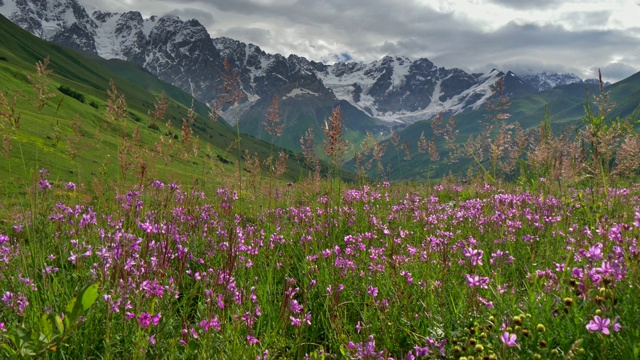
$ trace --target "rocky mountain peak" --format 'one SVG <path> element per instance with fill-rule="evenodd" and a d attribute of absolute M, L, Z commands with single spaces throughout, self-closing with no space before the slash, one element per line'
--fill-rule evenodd
<path fill-rule="evenodd" d="M 556 73 L 544 71 L 543 72 L 524 75 L 520 76 L 522 80 L 537 91 L 543 91 L 551 89 L 557 86 L 565 85 L 575 83 L 581 83 L 584 81 L 573 73 Z"/>
<path fill-rule="evenodd" d="M 42 38 L 53 41 L 70 48 L 81 51 L 95 52 L 95 42 L 93 38 L 95 34 L 95 24 L 86 11 L 76 0 L 4 0 L 0 6 L 0 12 L 16 24 L 28 31 Z"/>

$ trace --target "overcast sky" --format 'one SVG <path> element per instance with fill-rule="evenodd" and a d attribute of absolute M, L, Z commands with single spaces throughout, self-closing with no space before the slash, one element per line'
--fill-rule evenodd
<path fill-rule="evenodd" d="M 113 11 L 139 10 L 146 17 L 153 15 L 175 14 L 184 19 L 196 18 L 208 29 L 212 37 L 224 36 L 255 44 L 270 53 L 295 54 L 313 60 L 331 63 L 340 60 L 371 62 L 386 55 L 407 56 L 412 59 L 426 57 L 438 66 L 462 68 L 467 71 L 482 72 L 495 68 L 522 73 L 544 71 L 573 72 L 584 78 L 597 76 L 597 69 L 601 68 L 605 80 L 616 81 L 640 71 L 640 0 L 152 0 L 79 0 L 83 3 Z"/>

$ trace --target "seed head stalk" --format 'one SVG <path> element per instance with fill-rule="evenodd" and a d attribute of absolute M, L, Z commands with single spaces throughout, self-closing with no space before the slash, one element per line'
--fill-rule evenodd
<path fill-rule="evenodd" d="M 246 96 L 243 90 L 240 81 L 240 71 L 234 70 L 228 58 L 224 62 L 224 71 L 222 75 L 223 84 L 221 88 L 223 92 L 221 96 L 218 98 L 216 106 L 222 108 L 222 106 L 229 106 L 233 107 L 234 114 L 234 118 L 236 125 L 236 133 L 237 137 L 236 141 L 237 149 L 238 175 L 239 182 L 238 184 L 239 190 L 238 195 L 241 202 L 243 197 L 242 190 L 242 157 L 241 140 L 237 107 L 238 103 Z"/>
<path fill-rule="evenodd" d="M 273 158 L 273 150 L 275 138 L 281 136 L 283 126 L 281 123 L 280 110 L 278 94 L 275 94 L 273 97 L 266 114 L 265 113 L 266 121 L 261 124 L 265 127 L 265 130 L 271 137 L 269 160 L 269 172 L 273 171 L 272 176 L 269 176 L 269 199 L 268 203 L 270 209 L 271 207 L 272 187 L 273 177 L 277 171 L 274 169 Z"/>

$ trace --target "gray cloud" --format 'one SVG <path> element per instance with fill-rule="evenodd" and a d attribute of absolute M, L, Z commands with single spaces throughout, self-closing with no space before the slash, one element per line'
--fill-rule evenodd
<path fill-rule="evenodd" d="M 619 63 L 610 63 L 601 68 L 600 69 L 604 80 L 611 78 L 616 79 L 621 79 L 627 77 L 632 74 L 638 71 L 635 67 L 629 65 L 624 63 Z M 593 68 L 592 71 L 594 75 L 598 73 L 598 68 Z"/>
<path fill-rule="evenodd" d="M 427 57 L 438 66 L 457 67 L 473 71 L 484 71 L 492 68 L 537 71 L 568 71 L 584 77 L 593 75 L 593 69 L 611 67 L 607 80 L 615 81 L 632 74 L 640 69 L 640 28 L 621 25 L 620 18 L 621 11 L 612 6 L 605 12 L 587 6 L 598 1 L 605 5 L 605 0 L 571 0 L 586 1 L 584 6 L 561 6 L 566 0 L 484 0 L 500 7 L 508 14 L 516 13 L 509 23 L 500 18 L 491 18 L 463 8 L 448 7 L 441 9 L 431 0 L 427 6 L 418 1 L 400 2 L 393 0 L 189 0 L 116 0 L 102 4 L 96 0 L 79 0 L 87 3 L 95 2 L 97 7 L 109 5 L 116 10 L 140 10 L 146 15 L 172 13 L 185 18 L 194 17 L 207 27 L 212 37 L 225 36 L 256 44 L 266 51 L 287 56 L 292 53 L 318 61 L 335 61 L 340 58 L 368 62 L 389 55 L 414 58 Z M 635 6 L 638 18 L 640 7 Z M 346 58 L 339 54 L 350 54 Z M 475 0 L 476 5 L 483 0 Z"/>
<path fill-rule="evenodd" d="M 612 11 L 573 11 L 567 13 L 563 15 L 562 20 L 567 22 L 571 22 L 574 26 L 578 28 L 595 27 L 603 27 L 607 26 L 609 22 L 612 15 Z"/>
<path fill-rule="evenodd" d="M 210 28 L 216 23 L 212 14 L 208 12 L 204 12 L 198 8 L 186 7 L 188 8 L 176 9 L 172 9 L 168 14 L 176 15 L 184 20 L 191 19 L 196 19 L 204 26 Z"/>
<path fill-rule="evenodd" d="M 272 42 L 272 37 L 271 33 L 268 29 L 252 27 L 231 27 L 218 35 L 234 39 L 245 39 L 244 41 L 258 45 L 263 44 L 267 44 Z"/>
<path fill-rule="evenodd" d="M 510 8 L 525 10 L 530 9 L 551 9 L 555 8 L 561 4 L 561 1 L 553 0 L 490 0 L 489 2 L 504 6 Z"/>

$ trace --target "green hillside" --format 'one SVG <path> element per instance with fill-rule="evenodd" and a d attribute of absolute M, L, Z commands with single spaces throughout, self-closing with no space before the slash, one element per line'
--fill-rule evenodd
<path fill-rule="evenodd" d="M 584 106 L 587 96 L 593 105 L 594 95 L 599 93 L 598 85 L 588 84 L 570 84 L 539 93 L 529 94 L 512 100 L 507 112 L 511 115 L 507 123 L 518 121 L 524 130 L 532 131 L 538 127 L 547 111 L 551 118 L 551 127 L 556 135 L 568 129 L 583 127 L 582 120 L 585 114 Z M 448 164 L 442 160 L 435 162 L 430 161 L 428 153 L 419 153 L 417 144 L 422 132 L 429 141 L 433 136 L 432 120 L 425 120 L 413 124 L 399 132 L 400 144 L 409 143 L 411 158 L 407 159 L 404 150 L 397 151 L 387 139 L 387 151 L 382 161 L 389 170 L 389 179 L 408 179 L 423 180 L 428 176 L 433 178 L 443 176 L 451 172 L 463 176 L 469 164 L 473 163 L 473 159 L 465 158 L 454 164 Z M 630 116 L 640 101 L 640 72 L 607 88 L 611 98 L 616 105 L 609 115 L 610 118 Z M 477 110 L 464 112 L 455 117 L 456 129 L 459 133 L 456 139 L 457 144 L 464 144 L 471 135 L 478 135 L 483 129 L 481 122 L 485 120 L 486 110 L 482 108 Z M 443 159 L 446 155 L 445 143 L 441 138 L 437 138 L 436 143 Z M 369 175 L 376 176 L 375 170 L 370 170 Z"/>
<path fill-rule="evenodd" d="M 148 181 L 151 176 L 168 180 L 205 178 L 212 184 L 228 181 L 237 174 L 237 134 L 223 121 L 212 122 L 209 118 L 207 106 L 196 101 L 191 140 L 185 142 L 181 130 L 183 119 L 187 119 L 192 100 L 191 96 L 127 62 L 89 59 L 75 52 L 33 36 L 0 15 L 0 105 L 3 139 L 7 149 L 2 151 L 0 173 L 3 179 L 0 192 L 11 194 L 25 191 L 26 185 L 37 176 L 37 169 L 48 168 L 55 181 L 91 184 L 94 177 L 107 177 L 115 181 Z M 113 80 L 119 94 L 124 95 L 127 104 L 126 119 L 119 123 L 106 119 L 109 83 Z M 152 128 L 148 112 L 154 109 L 154 103 L 162 90 L 170 97 L 165 119 L 157 123 L 157 128 Z M 270 154 L 270 144 L 249 136 L 242 136 L 241 148 L 264 159 Z M 294 153 L 289 152 L 285 179 L 296 179 L 308 172 L 299 165 Z M 47 57 L 51 58 L 47 69 L 52 72 L 45 78 L 38 78 L 35 64 Z M 33 82 L 41 82 L 44 94 L 50 94 L 41 110 L 37 110 L 38 96 Z M 67 89 L 67 96 L 59 90 L 61 86 Z"/>

